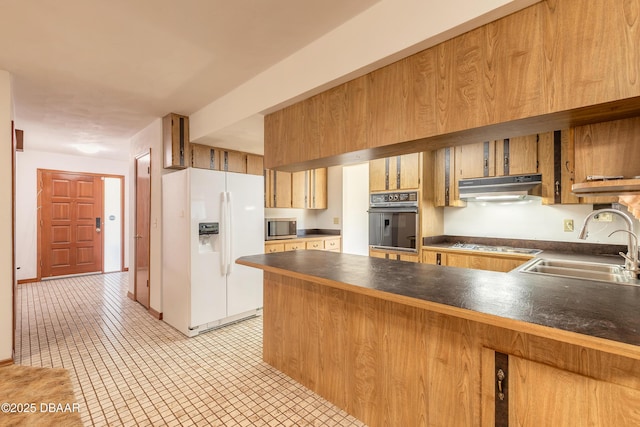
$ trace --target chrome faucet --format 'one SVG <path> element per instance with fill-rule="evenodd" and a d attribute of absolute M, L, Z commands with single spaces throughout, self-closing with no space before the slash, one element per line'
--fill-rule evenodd
<path fill-rule="evenodd" d="M 620 255 L 625 259 L 625 263 L 624 267 L 626 271 L 632 274 L 636 278 L 640 278 L 640 266 L 639 255 L 638 238 L 633 229 L 633 222 L 630 216 L 617 209 L 606 208 L 591 212 L 585 219 L 581 230 L 578 236 L 579 239 L 584 240 L 586 239 L 588 234 L 587 227 L 589 222 L 598 215 L 602 213 L 610 213 L 618 215 L 623 218 L 627 226 L 627 230 L 618 229 L 609 234 L 610 236 L 617 232 L 623 232 L 628 233 L 627 254 L 620 252 Z"/>

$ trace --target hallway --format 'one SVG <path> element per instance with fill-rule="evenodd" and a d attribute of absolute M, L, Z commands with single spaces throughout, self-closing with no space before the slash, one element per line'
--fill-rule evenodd
<path fill-rule="evenodd" d="M 76 398 L 80 405 L 84 425 L 133 426 L 359 426 L 363 424 L 262 361 L 262 318 L 258 317 L 190 338 L 185 337 L 163 322 L 155 320 L 138 304 L 126 297 L 128 286 L 128 272 L 59 279 L 20 285 L 17 296 L 16 364 L 47 367 L 64 367 L 70 371 Z"/>

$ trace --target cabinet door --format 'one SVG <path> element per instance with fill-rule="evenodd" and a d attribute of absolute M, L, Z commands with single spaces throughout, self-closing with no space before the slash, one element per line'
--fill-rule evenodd
<path fill-rule="evenodd" d="M 327 168 L 320 168 L 309 171 L 310 176 L 309 187 L 309 207 L 315 209 L 327 209 Z"/>
<path fill-rule="evenodd" d="M 420 163 L 421 153 L 414 153 L 398 156 L 399 160 L 396 164 L 400 166 L 400 170 L 395 172 L 399 175 L 399 181 L 400 185 L 395 188 L 399 190 L 412 189 L 418 189 L 420 185 Z"/>
<path fill-rule="evenodd" d="M 496 159 L 496 175 L 499 176 L 529 174 L 537 173 L 538 169 L 538 135 L 531 135 L 527 136 L 511 138 L 495 141 Z"/>
<path fill-rule="evenodd" d="M 265 253 L 271 253 L 282 252 L 286 249 L 284 243 L 266 243 L 265 246 Z"/>
<path fill-rule="evenodd" d="M 303 242 L 295 242 L 293 243 L 285 243 L 284 245 L 285 251 L 305 250 L 305 243 Z"/>
<path fill-rule="evenodd" d="M 591 175 L 614 176 L 623 176 L 628 179 L 640 175 L 640 118 L 640 117 L 626 119 L 576 127 L 574 130 L 575 174 L 576 183 L 581 183 L 587 181 L 587 176 Z M 609 203 L 617 201 L 617 197 L 593 197 L 580 199 L 584 203 Z"/>
<path fill-rule="evenodd" d="M 439 251 L 429 250 L 422 249 L 422 262 L 426 264 L 441 265 L 447 265 L 447 254 Z"/>
<path fill-rule="evenodd" d="M 501 354 L 486 348 L 482 352 L 482 412 L 482 425 L 510 425 L 526 427 L 549 426 L 577 427 L 586 426 L 623 426 L 640 425 L 640 413 L 636 409 L 640 403 L 640 390 L 617 383 L 621 380 L 614 377 L 611 381 L 577 373 L 510 354 Z M 600 363 L 594 362 L 595 371 Z M 504 392 L 501 397 L 499 389 Z"/>
<path fill-rule="evenodd" d="M 207 169 L 214 170 L 219 170 L 219 150 L 209 146 L 205 145 L 195 144 L 191 144 L 191 166 L 195 168 Z"/>
<path fill-rule="evenodd" d="M 265 207 L 270 208 L 291 208 L 292 206 L 291 190 L 292 190 L 291 184 L 292 180 L 291 173 L 271 170 L 265 170 Z"/>
<path fill-rule="evenodd" d="M 305 246 L 306 250 L 324 250 L 324 241 L 322 240 L 309 240 L 311 241 L 306 241 Z"/>
<path fill-rule="evenodd" d="M 242 173 L 246 173 L 247 169 L 247 164 L 246 153 L 239 152 L 230 150 L 221 150 L 221 170 L 231 172 Z"/>
<path fill-rule="evenodd" d="M 304 209 L 308 207 L 308 189 L 309 171 L 299 171 L 291 174 L 291 207 L 295 208 Z"/>
<path fill-rule="evenodd" d="M 264 169 L 264 161 L 263 163 L 264 158 L 263 156 L 251 154 L 246 154 L 246 162 L 247 168 L 246 173 L 256 175 L 263 175 Z"/>
<path fill-rule="evenodd" d="M 164 168 L 183 169 L 189 166 L 191 159 L 189 141 L 189 117 L 171 113 L 163 117 L 163 138 Z"/>
<path fill-rule="evenodd" d="M 329 238 L 325 239 L 324 244 L 324 249 L 328 251 L 339 252 L 341 252 L 341 239 L 342 238 L 339 237 L 335 238 Z"/>
<path fill-rule="evenodd" d="M 388 174 L 389 162 L 388 158 L 379 159 L 373 160 L 369 162 L 369 188 L 370 192 L 385 191 L 388 189 Z"/>
<path fill-rule="evenodd" d="M 398 255 L 397 256 L 398 260 L 419 263 L 420 261 L 420 256 L 417 254 L 400 254 Z"/>
<path fill-rule="evenodd" d="M 457 179 L 473 178 L 495 176 L 495 141 L 487 141 L 485 142 L 476 143 L 456 147 L 455 158 Z"/>
<path fill-rule="evenodd" d="M 382 259 L 387 258 L 387 254 L 384 252 L 379 251 L 369 250 L 369 257 L 384 258 Z"/>

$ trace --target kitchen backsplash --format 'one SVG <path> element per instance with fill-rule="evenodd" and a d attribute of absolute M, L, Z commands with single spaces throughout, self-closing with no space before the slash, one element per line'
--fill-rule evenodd
<path fill-rule="evenodd" d="M 613 216 L 613 222 L 589 222 L 589 234 L 585 242 L 577 238 L 585 217 L 594 210 L 592 205 L 560 205 L 550 206 L 542 205 L 540 199 L 509 203 L 488 203 L 472 202 L 468 203 L 466 208 L 445 208 L 444 221 L 444 234 L 451 235 L 508 238 L 517 238 L 524 239 L 616 244 L 626 244 L 627 238 L 626 233 L 619 233 L 608 238 L 609 233 L 617 229 L 626 229 L 625 223 L 617 216 Z M 564 219 L 572 219 L 574 224 L 574 232 L 564 232 Z M 640 224 L 634 219 L 635 232 L 640 232 Z"/>

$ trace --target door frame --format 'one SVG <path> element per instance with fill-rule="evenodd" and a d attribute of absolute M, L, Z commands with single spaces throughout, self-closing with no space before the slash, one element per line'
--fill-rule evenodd
<path fill-rule="evenodd" d="M 42 180 L 42 174 L 46 172 L 93 176 L 103 178 L 108 177 L 121 179 L 121 207 L 120 205 L 121 216 L 124 220 L 125 205 L 124 191 L 125 185 L 125 176 L 121 175 L 94 173 L 90 172 L 66 171 L 53 169 L 37 168 L 37 175 L 36 187 L 37 197 L 37 276 L 36 281 L 42 281 L 42 269 L 41 265 L 42 253 L 42 232 L 41 223 L 42 219 L 40 206 L 42 206 L 42 201 L 41 197 L 40 184 Z M 120 234 L 122 242 L 120 250 L 121 266 L 121 271 L 125 271 L 124 256 L 124 233 L 125 221 L 122 221 Z M 102 242 L 102 261 L 104 266 L 104 242 Z M 104 216 L 104 191 L 102 195 L 103 201 L 103 218 Z"/>
<path fill-rule="evenodd" d="M 135 156 L 134 165 L 134 175 L 133 179 L 134 187 L 134 196 L 132 209 L 134 213 L 133 218 L 134 241 L 133 250 L 133 260 L 132 264 L 134 283 L 133 294 L 129 296 L 132 300 L 141 303 L 137 300 L 138 282 L 137 260 L 138 254 L 138 243 L 135 236 L 138 236 L 138 211 L 137 207 L 138 203 L 138 160 L 149 155 L 149 198 L 148 202 L 149 206 L 148 230 L 145 231 L 149 239 L 148 252 L 147 256 L 149 261 L 148 272 L 148 292 L 147 299 L 149 307 L 145 307 L 148 311 L 153 312 L 154 316 L 161 319 L 161 316 L 158 312 L 157 316 L 151 306 L 151 301 L 150 297 L 151 289 L 151 282 L 150 278 L 151 274 L 151 202 L 152 183 L 151 174 L 153 164 L 151 147 L 149 149 L 140 153 Z"/>

